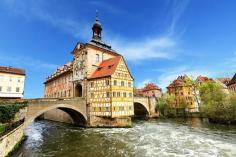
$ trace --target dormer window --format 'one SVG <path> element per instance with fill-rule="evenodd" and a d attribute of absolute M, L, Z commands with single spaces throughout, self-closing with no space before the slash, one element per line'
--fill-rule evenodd
<path fill-rule="evenodd" d="M 111 69 L 113 65 L 109 65 L 108 68 L 109 69 Z"/>
<path fill-rule="evenodd" d="M 97 71 L 100 71 L 102 68 L 103 67 L 98 67 Z"/>

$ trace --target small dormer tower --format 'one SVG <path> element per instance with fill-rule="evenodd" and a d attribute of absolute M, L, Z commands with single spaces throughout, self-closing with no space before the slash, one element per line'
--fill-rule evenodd
<path fill-rule="evenodd" d="M 101 37 L 102 27 L 98 17 L 98 11 L 96 11 L 96 19 L 94 23 L 92 28 L 93 32 L 93 37 L 92 38 L 96 40 L 101 40 L 102 36 Z"/>

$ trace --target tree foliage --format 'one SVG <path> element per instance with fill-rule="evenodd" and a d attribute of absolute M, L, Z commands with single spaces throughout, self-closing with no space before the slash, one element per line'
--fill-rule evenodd
<path fill-rule="evenodd" d="M 181 112 L 178 111 L 184 111 L 181 113 L 185 114 L 185 109 L 187 105 L 186 101 L 185 100 L 184 98 L 183 101 L 179 104 L 182 104 L 179 106 L 183 108 L 176 108 L 176 106 L 172 104 L 175 104 L 176 103 L 176 99 L 175 96 L 171 95 L 170 95 L 167 93 L 165 93 L 162 97 L 158 99 L 156 106 L 156 110 L 158 110 L 159 111 L 161 116 L 166 117 L 175 117 L 180 116 L 177 114 Z"/>
<path fill-rule="evenodd" d="M 218 122 L 227 123 L 231 123 L 236 121 L 236 95 L 234 94 L 229 94 L 225 93 L 221 87 L 217 83 L 210 81 L 209 82 L 203 83 L 200 87 L 200 94 L 201 100 L 200 111 L 204 113 L 211 121 Z"/>

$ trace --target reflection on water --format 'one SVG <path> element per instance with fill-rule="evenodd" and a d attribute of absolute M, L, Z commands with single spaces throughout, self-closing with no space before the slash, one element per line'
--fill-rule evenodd
<path fill-rule="evenodd" d="M 79 128 L 64 124 L 45 121 L 37 121 L 27 128 L 26 133 L 29 137 L 18 152 L 13 157 L 40 157 L 44 156 L 51 157 L 57 156 L 58 157 L 149 157 L 158 156 L 162 157 L 169 156 L 189 156 L 214 157 L 218 156 L 227 157 L 236 156 L 236 127 L 231 127 L 220 125 L 216 125 L 204 123 L 199 119 L 186 120 L 181 119 L 173 120 L 159 120 L 139 121 L 135 121 L 133 128 Z"/>

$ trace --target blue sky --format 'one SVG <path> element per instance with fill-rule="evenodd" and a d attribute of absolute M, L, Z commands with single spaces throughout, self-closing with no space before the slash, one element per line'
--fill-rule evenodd
<path fill-rule="evenodd" d="M 7 66 L 14 66 L 26 69 L 27 74 L 25 92 L 25 97 L 30 98 L 43 96 L 44 87 L 43 83 L 46 77 L 55 70 L 57 66 L 64 64 L 72 59 L 71 52 L 77 42 L 86 42 L 90 40 L 92 35 L 91 27 L 95 19 L 95 10 L 99 10 L 100 18 L 103 28 L 103 40 L 124 56 L 135 79 L 136 86 L 140 87 L 147 82 L 154 82 L 160 87 L 164 88 L 174 79 L 179 75 L 187 74 L 192 76 L 205 75 L 211 77 L 232 77 L 236 69 L 236 1 L 232 0 L 153 0 L 146 1 L 142 0 L 117 1 L 99 0 L 83 0 L 85 1 L 75 0 L 0 0 L 0 65 Z"/>

